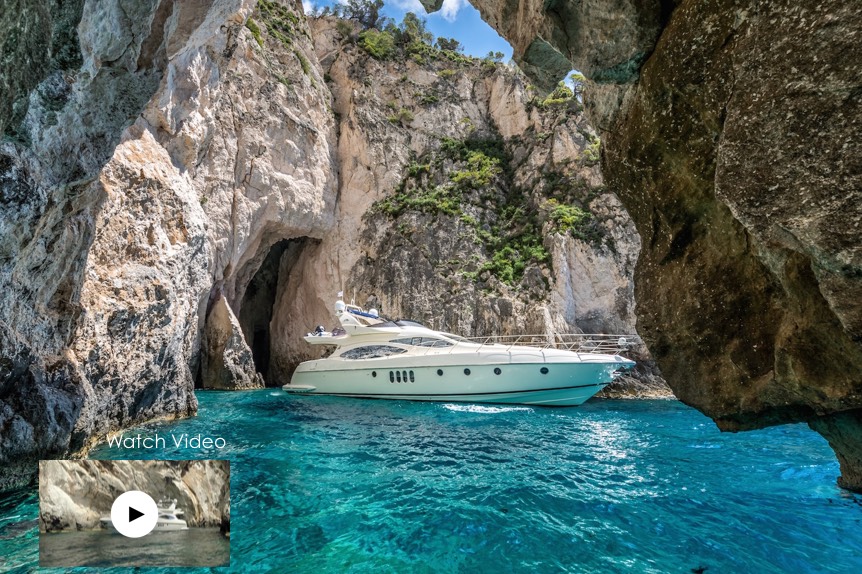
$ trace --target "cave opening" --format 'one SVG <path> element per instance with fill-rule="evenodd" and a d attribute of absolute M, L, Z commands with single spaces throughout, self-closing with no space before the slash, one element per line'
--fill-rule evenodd
<path fill-rule="evenodd" d="M 256 371 L 262 376 L 267 387 L 275 384 L 270 375 L 272 352 L 272 342 L 271 326 L 274 306 L 280 286 L 286 285 L 288 277 L 304 249 L 309 244 L 309 238 L 284 239 L 273 244 L 245 289 L 239 308 L 238 319 L 246 341 L 251 350 Z"/>

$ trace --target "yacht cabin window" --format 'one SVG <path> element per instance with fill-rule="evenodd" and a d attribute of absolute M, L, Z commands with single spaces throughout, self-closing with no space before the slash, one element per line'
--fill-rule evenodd
<path fill-rule="evenodd" d="M 392 340 L 389 342 L 398 344 L 427 347 L 448 347 L 453 345 L 453 343 L 446 340 L 433 337 L 407 337 Z"/>
<path fill-rule="evenodd" d="M 366 359 L 379 358 L 398 354 L 405 353 L 407 349 L 404 349 L 388 345 L 368 345 L 347 350 L 340 355 L 340 358 L 353 360 L 360 359 Z"/>

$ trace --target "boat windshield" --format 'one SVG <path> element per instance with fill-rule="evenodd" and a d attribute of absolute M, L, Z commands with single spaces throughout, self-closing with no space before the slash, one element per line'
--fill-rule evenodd
<path fill-rule="evenodd" d="M 405 353 L 406 349 L 401 348 L 388 345 L 365 345 L 367 346 L 358 347 L 347 350 L 340 354 L 339 358 L 351 360 L 380 358 L 398 354 Z"/>
<path fill-rule="evenodd" d="M 378 328 L 385 328 L 398 327 L 395 322 L 389 321 L 387 321 L 389 320 L 377 323 L 368 325 L 369 327 Z"/>
<path fill-rule="evenodd" d="M 403 319 L 399 319 L 394 322 L 399 326 L 405 327 L 406 326 L 421 327 L 425 328 L 425 326 L 415 321 Z"/>
<path fill-rule="evenodd" d="M 454 334 L 448 333 L 441 333 L 441 334 L 450 339 L 451 339 L 456 342 L 463 343 L 470 343 L 474 342 L 468 339 Z"/>
<path fill-rule="evenodd" d="M 390 340 L 390 343 L 394 343 L 406 345 L 426 347 L 449 347 L 455 345 L 450 341 L 434 337 L 429 337 L 425 336 L 423 337 L 409 337 Z"/>

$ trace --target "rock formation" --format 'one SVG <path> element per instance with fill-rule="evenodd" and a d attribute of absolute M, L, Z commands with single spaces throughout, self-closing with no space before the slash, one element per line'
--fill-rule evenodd
<path fill-rule="evenodd" d="M 110 515 L 114 498 L 129 490 L 137 490 L 147 493 L 157 501 L 164 498 L 177 500 L 177 508 L 184 512 L 182 518 L 191 527 L 221 527 L 223 522 L 229 523 L 230 472 L 228 461 L 210 460 L 178 461 L 145 461 L 48 460 L 39 462 L 39 532 L 54 532 L 66 530 L 87 530 L 100 528 L 100 517 Z"/>
<path fill-rule="evenodd" d="M 574 102 L 545 104 L 513 71 L 454 55 L 446 62 L 416 53 L 408 61 L 377 62 L 362 49 L 350 24 L 321 21 L 312 33 L 298 5 L 264 0 L 58 2 L 41 0 L 14 11 L 0 24 L 4 58 L 12 71 L 0 83 L 3 138 L 0 148 L 0 336 L 0 489 L 29 479 L 37 459 L 78 453 L 110 432 L 153 419 L 188 416 L 196 410 L 193 386 L 248 387 L 285 377 L 309 353 L 298 337 L 331 314 L 332 298 L 339 289 L 382 297 L 387 312 L 424 317 L 444 306 L 443 324 L 468 334 L 492 330 L 631 330 L 634 314 L 631 276 L 640 241 L 614 194 L 604 189 L 596 164 L 597 139 Z M 430 213 L 410 208 L 397 220 L 378 209 L 407 185 L 443 185 L 448 168 L 463 172 L 463 204 L 445 220 L 457 234 L 409 231 L 431 222 Z M 491 238 L 522 212 L 533 227 L 514 225 L 508 247 Z M 426 268 L 406 269 L 418 253 L 417 240 L 436 251 Z M 404 272 L 391 281 L 383 265 L 402 265 Z M 428 161 L 437 167 L 412 174 L 410 166 Z M 470 174 L 477 170 L 492 174 L 487 183 Z M 506 202 L 507 214 L 493 208 L 497 199 Z M 483 141 L 494 149 L 475 156 Z"/>
<path fill-rule="evenodd" d="M 243 389 L 263 387 L 263 378 L 256 370 L 252 353 L 247 344 L 240 326 L 235 316 L 223 297 L 219 296 L 208 313 L 201 341 L 201 384 L 204 388 L 227 389 Z"/>
<path fill-rule="evenodd" d="M 592 81 L 586 96 L 590 118 L 603 137 L 603 176 L 633 217 L 643 245 L 635 276 L 638 328 L 678 397 L 709 415 L 726 431 L 805 420 L 831 443 L 841 461 L 841 485 L 862 491 L 862 257 L 860 231 L 862 224 L 862 137 L 861 7 L 835 0 L 820 3 L 674 0 L 645 2 L 534 2 L 530 0 L 475 0 L 484 18 L 514 45 L 515 59 L 548 89 L 566 68 L 578 68 Z"/>
<path fill-rule="evenodd" d="M 335 192 L 332 152 L 334 120 L 329 110 L 329 91 L 308 58 L 314 58 L 307 26 L 294 8 L 276 3 L 226 0 L 198 3 L 165 1 L 64 3 L 60 10 L 47 0 L 3 18 L 4 43 L 27 30 L 47 38 L 31 56 L 30 73 L 17 69 L 1 89 L 6 136 L 0 147 L 0 237 L 0 462 L 5 468 L 0 487 L 32 477 L 37 458 L 62 456 L 111 431 L 155 418 L 186 416 L 197 410 L 193 387 L 200 370 L 200 339 L 212 305 L 224 296 L 242 325 L 239 307 L 246 286 L 273 244 L 286 238 L 319 237 L 331 226 Z M 207 365 L 207 373 L 243 368 L 243 361 L 230 365 Z M 266 30 L 256 35 L 246 25 L 252 15 Z M 257 376 L 248 370 L 242 380 Z"/>

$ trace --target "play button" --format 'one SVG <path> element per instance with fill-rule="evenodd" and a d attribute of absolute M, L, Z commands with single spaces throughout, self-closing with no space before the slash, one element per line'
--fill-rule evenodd
<path fill-rule="evenodd" d="M 128 491 L 115 498 L 111 510 L 111 524 L 121 534 L 130 538 L 138 538 L 149 534 L 155 527 L 158 520 L 158 508 L 156 502 L 147 494 L 141 491 Z"/>

